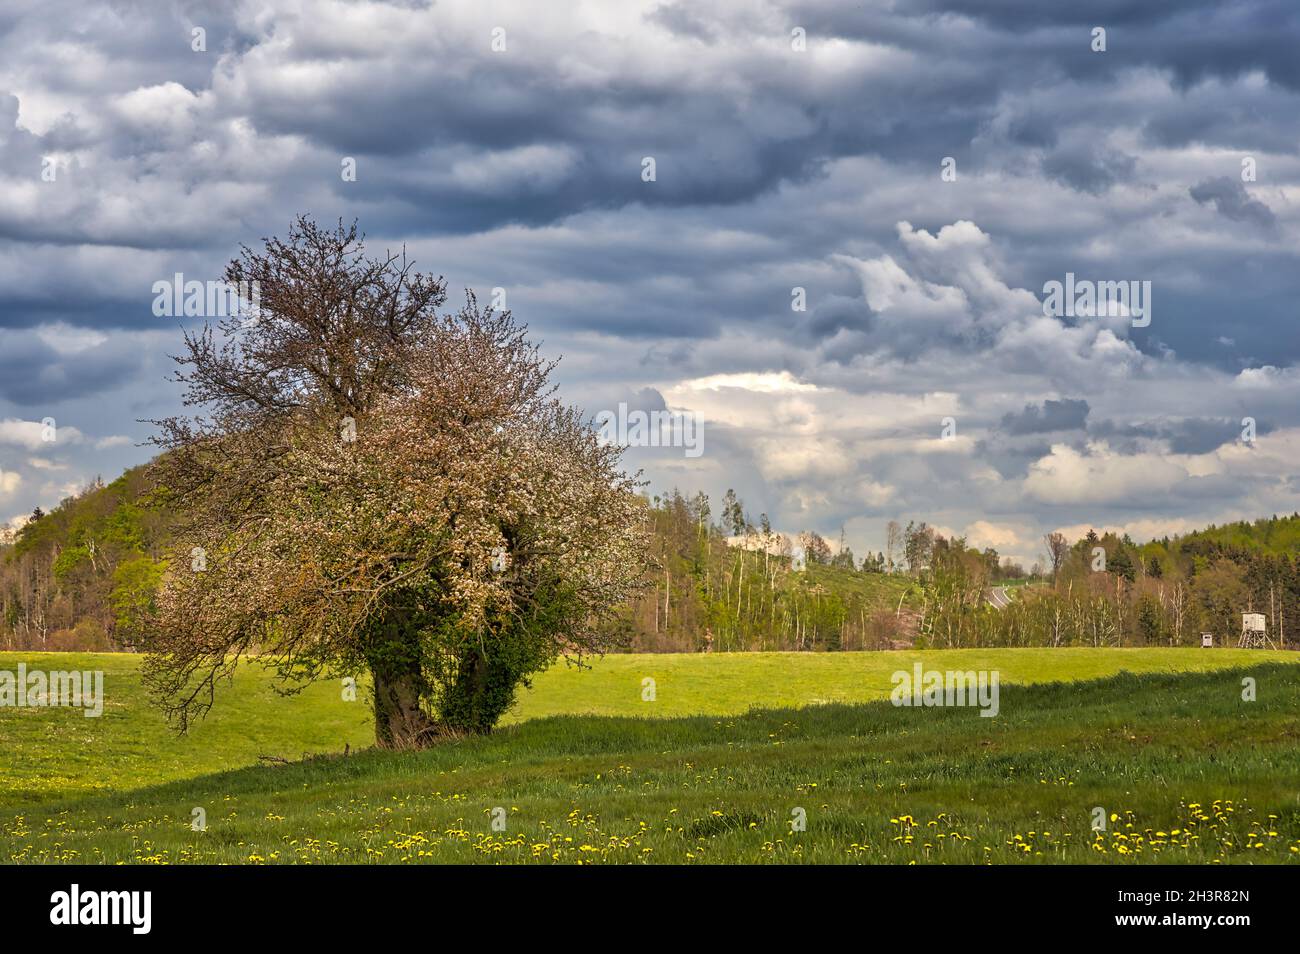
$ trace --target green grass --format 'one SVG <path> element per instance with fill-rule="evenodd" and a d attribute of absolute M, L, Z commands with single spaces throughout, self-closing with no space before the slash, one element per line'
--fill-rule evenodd
<path fill-rule="evenodd" d="M 1191 672 L 1271 661 L 1300 662 L 1300 654 L 1283 651 L 1171 649 L 1018 648 L 1014 649 L 901 651 L 850 653 L 776 653 L 646 654 L 607 656 L 585 671 L 559 664 L 538 678 L 535 689 L 521 698 L 510 718 L 516 720 L 563 714 L 670 716 L 740 714 L 751 708 L 797 707 L 834 702 L 865 702 L 889 697 L 892 673 L 923 659 L 927 669 L 998 669 L 1002 682 L 1023 684 L 1092 679 L 1127 671 L 1138 673 L 1162 671 Z M 642 702 L 643 679 L 654 678 L 655 702 Z"/>
<path fill-rule="evenodd" d="M 254 664 L 241 668 L 232 682 L 221 687 L 215 708 L 185 737 L 177 737 L 148 701 L 139 675 L 140 656 L 125 654 L 0 654 L 0 669 L 15 670 L 19 662 L 44 670 L 102 670 L 105 674 L 105 711 L 101 718 L 88 718 L 72 710 L 0 708 L 0 749 L 6 757 L 0 779 L 0 808 L 129 789 L 254 764 L 262 755 L 293 760 L 315 754 L 363 748 L 373 744 L 373 727 L 363 688 L 356 702 L 344 702 L 339 682 L 319 683 L 290 698 L 277 694 L 270 675 Z M 829 702 L 863 702 L 888 697 L 891 674 L 924 657 L 929 668 L 998 669 L 1005 684 L 1094 678 L 1119 672 L 1188 671 L 1273 659 L 1300 660 L 1295 654 L 1231 650 L 1199 651 L 1180 649 L 1011 649 L 1007 650 L 810 654 L 685 654 L 610 655 L 581 670 L 561 662 L 537 678 L 505 722 L 567 714 L 661 717 L 740 714 L 753 707 L 798 707 Z M 655 679 L 655 701 L 642 701 L 645 678 Z"/>
<path fill-rule="evenodd" d="M 363 752 L 222 772 L 266 754 L 289 757 L 369 742 L 364 702 L 344 703 L 336 685 L 320 685 L 291 700 L 275 696 L 256 667 L 242 674 L 191 738 L 174 739 L 142 698 L 133 656 L 82 657 L 74 664 L 107 672 L 108 707 L 98 721 L 68 710 L 0 710 L 6 808 L 0 808 L 0 860 L 105 862 L 628 861 L 684 862 L 1295 861 L 1300 855 L 1300 672 L 1293 655 L 1223 650 L 999 650 L 870 654 L 607 657 L 591 671 L 552 669 L 521 702 L 513 724 L 492 735 L 419 753 Z M 1004 683 L 999 718 L 981 719 L 974 709 L 898 709 L 884 701 L 891 673 L 920 658 L 928 668 L 999 669 Z M 1090 814 L 1097 805 L 1115 817 L 1094 848 Z M 25 657 L 30 667 L 71 668 L 68 657 Z M 1258 680 L 1258 702 L 1241 701 L 1241 679 L 1247 673 Z M 656 701 L 641 701 L 644 677 L 656 679 Z M 206 811 L 207 831 L 191 830 L 193 809 Z M 806 812 L 807 831 L 790 830 L 794 809 Z M 491 827 L 494 808 L 504 809 L 505 831 Z M 19 657 L 0 655 L 0 668 L 13 668 Z M 742 713 L 756 705 L 795 707 Z"/>
<path fill-rule="evenodd" d="M 860 597 L 866 605 L 882 604 L 892 609 L 906 590 L 911 589 L 913 581 L 910 577 L 900 574 L 871 573 L 809 562 L 803 574 L 803 582 L 811 586 L 819 585 L 847 602 L 854 596 Z M 762 555 L 754 554 L 755 565 L 762 562 Z"/>
<path fill-rule="evenodd" d="M 1014 578 L 1001 581 L 997 585 L 1010 590 L 1044 585 L 1043 581 L 1027 577 Z"/>
<path fill-rule="evenodd" d="M 289 699 L 278 694 L 268 673 L 255 666 L 240 670 L 234 680 L 221 688 L 216 707 L 184 738 L 169 729 L 161 712 L 150 705 L 139 673 L 140 656 L 126 654 L 2 653 L 0 668 L 15 671 L 19 662 L 44 670 L 102 670 L 104 674 L 104 712 L 99 718 L 86 718 L 79 710 L 52 708 L 0 708 L 0 749 L 4 754 L 4 770 L 0 774 L 0 806 L 19 805 L 128 789 L 256 763 L 260 755 L 288 758 L 373 744 L 373 723 L 365 703 L 342 703 L 339 683 L 318 684 Z"/>

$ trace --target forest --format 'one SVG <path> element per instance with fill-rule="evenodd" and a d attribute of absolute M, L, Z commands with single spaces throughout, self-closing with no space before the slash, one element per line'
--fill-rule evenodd
<path fill-rule="evenodd" d="M 1075 542 L 1053 533 L 1044 538 L 1042 561 L 1027 571 L 993 550 L 970 548 L 962 537 L 945 537 L 920 521 L 890 521 L 885 529 L 886 550 L 857 558 L 841 539 L 833 544 L 816 532 L 784 533 L 773 529 L 766 514 L 754 518 L 731 490 L 716 504 L 705 494 L 674 491 L 645 498 L 644 515 L 652 529 L 652 558 L 641 591 L 618 614 L 619 645 L 638 652 L 829 651 L 923 647 L 1199 645 L 1202 632 L 1213 634 L 1216 645 L 1236 645 L 1243 611 L 1265 614 L 1269 638 L 1279 647 L 1295 645 L 1300 625 L 1300 514 L 1230 524 L 1139 544 L 1127 537 L 1091 532 Z M 0 650 L 133 650 L 162 573 L 171 526 L 165 508 L 151 504 L 145 468 L 132 469 L 108 485 L 98 481 L 45 514 L 38 510 L 0 550 Z M 990 604 L 989 590 L 1003 585 L 1013 597 L 1003 609 Z"/>

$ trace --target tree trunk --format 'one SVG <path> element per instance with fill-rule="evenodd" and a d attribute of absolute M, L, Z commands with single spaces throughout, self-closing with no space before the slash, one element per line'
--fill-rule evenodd
<path fill-rule="evenodd" d="M 421 699 L 427 697 L 429 688 L 423 672 L 417 641 L 403 632 L 400 626 L 391 624 L 384 627 L 383 637 L 372 644 L 368 659 L 373 680 L 376 744 L 381 748 L 404 749 L 422 748 L 436 739 L 436 725 L 421 706 Z"/>
<path fill-rule="evenodd" d="M 419 679 L 409 673 L 391 677 L 375 671 L 375 714 L 376 744 L 382 748 L 405 749 L 421 748 L 432 741 L 434 724 L 419 706 Z"/>

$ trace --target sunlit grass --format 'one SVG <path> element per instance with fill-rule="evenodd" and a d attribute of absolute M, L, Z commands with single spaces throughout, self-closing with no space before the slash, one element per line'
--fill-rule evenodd
<path fill-rule="evenodd" d="M 373 727 L 364 685 L 358 688 L 355 701 L 345 701 L 340 681 L 324 681 L 288 697 L 276 693 L 271 675 L 254 663 L 241 667 L 232 682 L 221 686 L 216 707 L 185 737 L 177 737 L 147 697 L 139 672 L 140 656 L 125 654 L 0 654 L 0 669 L 15 670 L 19 662 L 45 670 L 98 669 L 105 671 L 105 715 L 90 719 L 72 710 L 0 708 L 0 750 L 5 753 L 4 772 L 0 774 L 0 806 L 30 804 L 93 793 L 119 791 L 257 763 L 260 756 L 296 760 L 307 754 L 336 753 L 372 745 Z M 524 692 L 506 723 L 553 715 L 580 714 L 660 717 L 739 714 L 752 708 L 797 707 L 835 702 L 863 702 L 888 697 L 891 673 L 924 658 L 927 669 L 998 669 L 1003 683 L 1032 683 L 1094 678 L 1119 672 L 1192 671 L 1273 660 L 1300 660 L 1298 654 L 1232 650 L 1150 649 L 1007 649 L 879 653 L 659 654 L 613 655 L 592 661 L 588 669 L 559 663 L 536 678 L 533 689 Z M 645 679 L 654 679 L 654 702 L 645 701 Z"/>
<path fill-rule="evenodd" d="M 1062 674 L 1032 650 L 992 653 L 1006 680 L 1038 678 L 1039 684 L 1003 688 L 999 718 L 983 719 L 973 709 L 907 709 L 881 702 L 663 719 L 596 716 L 537 717 L 485 737 L 414 754 L 369 751 L 245 769 L 69 803 L 0 809 L 0 858 L 13 861 L 150 862 L 732 862 L 1289 862 L 1300 857 L 1300 669 L 1251 654 L 1248 671 L 1120 676 L 1072 685 L 1042 684 Z M 711 697 L 736 692 L 735 708 L 746 708 L 740 685 L 766 686 L 771 659 L 717 656 L 659 659 L 656 702 L 641 702 L 641 658 L 609 659 L 590 676 L 604 702 L 638 714 L 670 701 L 695 664 L 706 674 L 725 663 L 756 670 L 738 684 L 723 671 L 712 672 Z M 839 659 L 874 696 L 888 690 L 888 674 L 915 654 L 785 657 L 790 676 L 768 692 L 799 694 L 803 669 Z M 246 706 L 306 706 L 276 709 L 288 747 L 312 736 L 305 726 L 285 726 L 294 711 L 334 719 L 333 697 L 286 700 L 260 695 L 259 678 L 248 675 Z M 543 677 L 522 709 L 570 705 L 582 674 L 561 672 Z M 1232 653 L 1181 651 L 1186 666 L 1243 661 Z M 129 784 L 131 776 L 101 755 L 102 772 Z M 66 732 L 50 731 L 52 754 L 71 748 Z M 1242 701 L 1242 677 L 1256 679 L 1258 700 Z M 233 723 L 209 723 L 215 739 L 238 734 Z M 1136 651 L 1124 659 L 1128 670 L 1155 661 Z M 206 831 L 190 828 L 196 807 L 206 813 Z M 222 738 L 224 757 L 240 757 L 233 738 Z M 946 668 L 949 658 L 925 655 L 926 668 Z M 1091 830 L 1096 808 L 1107 818 L 1106 832 Z M 983 668 L 975 654 L 962 655 L 960 668 Z M 1084 654 L 1072 666 L 1103 665 Z M 794 831 L 801 809 L 807 830 Z M 0 725 L 14 733 L 8 712 Z"/>

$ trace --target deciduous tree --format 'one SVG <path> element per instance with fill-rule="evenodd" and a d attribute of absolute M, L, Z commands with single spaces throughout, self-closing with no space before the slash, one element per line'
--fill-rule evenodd
<path fill-rule="evenodd" d="M 216 684 L 250 652 L 274 662 L 291 688 L 325 676 L 371 674 L 378 744 L 413 748 L 450 735 L 488 731 L 512 702 L 518 686 L 561 654 L 600 652 L 611 643 L 605 621 L 636 585 L 644 569 L 645 518 L 635 479 L 620 472 L 618 447 L 603 446 L 579 412 L 556 401 L 547 362 L 509 313 L 480 308 L 472 294 L 454 315 L 439 311 L 447 298 L 443 280 L 416 272 L 404 254 L 369 257 L 355 226 L 324 229 L 301 217 L 284 240 L 270 238 L 260 252 L 247 248 L 227 269 L 226 280 L 260 285 L 260 309 L 186 335 L 179 376 L 202 415 L 157 421 L 163 453 L 153 466 L 160 494 L 178 513 L 177 536 L 148 636 L 147 679 L 181 727 L 212 704 Z"/>

